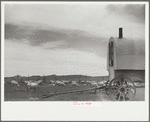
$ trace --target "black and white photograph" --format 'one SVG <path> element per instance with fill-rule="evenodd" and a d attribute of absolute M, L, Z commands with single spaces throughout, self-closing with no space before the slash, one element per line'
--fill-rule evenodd
<path fill-rule="evenodd" d="M 2 87 L 2 99 L 5 104 L 16 102 L 22 103 L 26 102 L 35 103 L 46 102 L 47 104 L 59 102 L 68 102 L 72 104 L 72 106 L 81 106 L 88 107 L 95 103 L 108 103 L 122 104 L 138 102 L 146 102 L 148 91 L 149 80 L 146 74 L 147 69 L 149 65 L 146 60 L 148 53 L 148 22 L 148 2 L 97 2 L 54 2 L 23 2 L 4 2 L 2 9 L 3 14 L 2 27 L 2 59 L 3 63 L 1 71 L 3 72 L 1 85 Z"/>

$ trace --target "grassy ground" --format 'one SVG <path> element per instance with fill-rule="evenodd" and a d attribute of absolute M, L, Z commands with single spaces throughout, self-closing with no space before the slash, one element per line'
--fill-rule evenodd
<path fill-rule="evenodd" d="M 5 84 L 5 101 L 24 101 L 33 100 L 34 97 L 34 100 L 43 101 L 43 100 L 45 101 L 49 100 L 47 101 L 95 101 L 97 100 L 96 95 L 90 94 L 90 91 L 88 91 L 80 93 L 75 93 L 59 95 L 54 96 L 49 98 L 43 99 L 42 96 L 43 94 L 48 93 L 52 93 L 68 91 L 76 90 L 80 90 L 90 88 L 90 86 L 80 85 L 80 87 L 74 87 L 70 85 L 67 86 L 69 87 L 63 87 L 46 85 L 47 84 L 43 85 L 35 91 L 32 89 L 31 88 L 28 92 L 25 85 L 20 86 L 22 87 L 12 86 L 11 84 L 7 84 L 6 86 Z M 20 91 L 15 91 L 17 89 Z"/>
<path fill-rule="evenodd" d="M 69 87 L 64 87 L 54 86 L 56 87 L 46 84 L 43 85 L 35 91 L 32 89 L 31 88 L 28 92 L 25 85 L 21 85 L 21 87 L 13 86 L 10 84 L 6 84 L 4 88 L 5 92 L 4 97 L 5 95 L 5 101 L 110 101 L 110 98 L 106 95 L 105 91 L 97 91 L 97 94 L 93 94 L 89 93 L 94 91 L 86 91 L 78 93 L 65 94 L 53 96 L 48 98 L 42 98 L 42 95 L 46 93 L 52 93 L 68 91 L 77 90 L 87 89 L 91 87 L 81 84 L 79 88 L 78 87 L 74 87 L 70 85 L 67 86 Z M 143 88 L 137 88 L 137 92 L 134 101 L 144 101 L 145 96 L 144 95 L 145 93 L 145 89 Z M 18 91 L 15 90 L 18 89 Z"/>
<path fill-rule="evenodd" d="M 134 101 L 145 101 L 145 88 L 136 88 L 136 95 L 134 99 Z"/>

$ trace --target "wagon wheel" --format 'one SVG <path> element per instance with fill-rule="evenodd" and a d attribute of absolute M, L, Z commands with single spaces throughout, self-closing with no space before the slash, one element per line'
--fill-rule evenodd
<path fill-rule="evenodd" d="M 127 101 L 131 100 L 129 101 L 133 100 L 133 99 L 135 96 L 136 92 L 136 88 L 133 81 L 129 78 L 125 76 L 121 75 L 117 77 L 110 81 L 110 84 L 108 81 L 108 88 L 106 93 L 107 93 L 110 98 L 114 101 Z"/>

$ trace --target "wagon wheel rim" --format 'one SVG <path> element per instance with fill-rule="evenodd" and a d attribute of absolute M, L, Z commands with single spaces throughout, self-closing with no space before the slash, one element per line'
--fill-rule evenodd
<path fill-rule="evenodd" d="M 133 100 L 133 99 L 135 96 L 136 92 L 136 88 L 133 81 L 129 78 L 125 76 L 121 75 L 117 77 L 110 81 L 107 91 L 108 92 L 106 92 L 109 97 L 114 101 L 129 101 Z"/>

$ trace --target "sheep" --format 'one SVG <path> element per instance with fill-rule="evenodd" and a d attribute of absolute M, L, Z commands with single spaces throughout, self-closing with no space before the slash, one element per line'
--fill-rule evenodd
<path fill-rule="evenodd" d="M 99 87 L 98 83 L 95 81 L 91 81 L 90 86 L 93 87 Z"/>
<path fill-rule="evenodd" d="M 79 79 L 79 83 L 82 84 L 86 84 L 86 81 L 80 80 Z"/>
<path fill-rule="evenodd" d="M 55 80 L 55 86 L 58 85 L 59 86 L 63 86 L 67 87 L 65 83 L 57 80 L 56 82 Z"/>
<path fill-rule="evenodd" d="M 107 81 L 99 81 L 98 84 L 100 86 L 105 86 Z"/>
<path fill-rule="evenodd" d="M 62 80 L 63 83 L 68 84 L 70 83 L 70 81 Z"/>
<path fill-rule="evenodd" d="M 90 85 L 91 83 L 91 81 L 87 81 L 89 80 L 85 81 L 86 85 Z"/>
<path fill-rule="evenodd" d="M 27 86 L 27 91 L 30 89 L 34 89 L 35 92 L 36 90 L 36 88 L 39 87 L 40 83 L 41 85 L 44 79 L 44 75 L 43 77 L 43 80 L 39 80 L 40 78 L 40 77 L 36 80 L 29 80 L 29 74 L 28 76 L 28 81 L 24 81 Z"/>
<path fill-rule="evenodd" d="M 40 86 L 38 86 L 39 84 L 39 82 L 30 82 L 30 80 L 27 84 L 27 91 L 30 89 L 34 89 L 35 92 L 36 90 L 36 88 Z"/>
<path fill-rule="evenodd" d="M 51 81 L 48 83 L 53 84 L 56 82 L 51 80 L 49 80 Z"/>
<path fill-rule="evenodd" d="M 55 84 L 50 84 L 47 86 L 55 86 Z"/>
<path fill-rule="evenodd" d="M 27 86 L 28 82 L 33 82 L 31 80 L 29 81 L 24 81 L 24 82 Z"/>
<path fill-rule="evenodd" d="M 24 81 L 25 85 L 26 84 L 30 81 Z"/>
<path fill-rule="evenodd" d="M 23 82 L 27 85 L 29 83 L 37 83 L 33 80 L 28 80 L 30 81 L 25 81 Z"/>
<path fill-rule="evenodd" d="M 76 81 L 71 81 L 71 85 L 74 86 L 80 87 L 79 86 Z"/>
<path fill-rule="evenodd" d="M 11 84 L 14 85 L 20 86 L 18 82 L 14 80 L 13 81 L 12 79 Z"/>
<path fill-rule="evenodd" d="M 131 78 L 133 82 L 139 81 L 142 82 L 142 79 L 134 77 L 132 78 Z"/>
<path fill-rule="evenodd" d="M 61 82 L 62 81 L 56 81 L 54 82 L 55 86 L 60 86 Z"/>
<path fill-rule="evenodd" d="M 67 87 L 65 83 L 61 81 L 58 81 L 56 77 L 55 78 L 55 86 L 59 85 L 57 86 L 63 86 Z"/>
<path fill-rule="evenodd" d="M 43 80 L 39 80 L 36 82 L 40 85 L 42 85 Z"/>
<path fill-rule="evenodd" d="M 141 86 L 139 85 L 144 85 L 144 83 L 142 79 L 138 78 L 134 78 L 136 77 L 132 78 L 132 80 L 134 83 L 134 85 L 139 86 L 137 85 Z M 128 82 L 128 84 L 129 84 L 129 83 Z"/>

